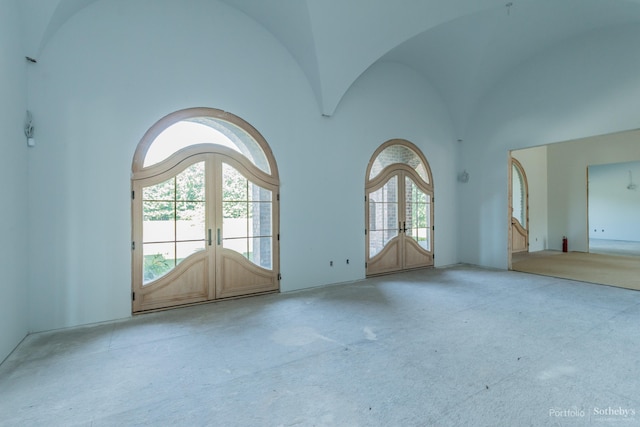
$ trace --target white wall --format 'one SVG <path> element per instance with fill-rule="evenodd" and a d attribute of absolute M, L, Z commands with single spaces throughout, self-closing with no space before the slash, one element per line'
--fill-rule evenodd
<path fill-rule="evenodd" d="M 589 232 L 589 239 L 606 239 L 632 241 L 640 241 L 640 187 L 638 179 L 640 175 L 640 162 L 624 162 L 589 166 L 588 200 Z M 631 171 L 631 181 L 629 175 Z"/>
<path fill-rule="evenodd" d="M 548 212 L 547 171 L 547 146 L 540 146 L 527 149 L 512 151 L 512 157 L 518 160 L 524 168 L 528 184 L 529 224 L 528 230 L 529 234 L 529 252 L 534 252 L 547 249 L 548 231 Z"/>
<path fill-rule="evenodd" d="M 550 249 L 561 249 L 561 241 L 563 234 L 568 237 L 570 251 L 588 252 L 588 233 L 587 222 L 588 218 L 587 199 L 587 167 L 591 165 L 611 163 L 633 160 L 640 160 L 639 131 L 630 131 L 550 145 L 548 149 L 549 185 L 549 221 Z"/>
<path fill-rule="evenodd" d="M 2 276 L 0 283 L 0 350 L 0 362 L 5 358 L 28 332 L 27 243 L 28 239 L 27 206 L 27 153 L 26 141 L 22 128 L 27 107 L 26 96 L 26 63 L 22 49 L 21 30 L 21 18 L 16 0 L 0 0 L 0 91 L 0 145 L 2 152 L 0 156 L 0 198 L 2 205 L 0 212 L 0 234 L 2 241 L 0 248 L 0 269 Z"/>
<path fill-rule="evenodd" d="M 508 73 L 483 99 L 481 106 L 472 120 L 461 148 L 459 170 L 467 169 L 470 175 L 469 183 L 461 186 L 459 196 L 461 223 L 459 246 L 461 261 L 500 268 L 507 268 L 508 192 L 508 150 L 535 146 L 636 128 L 640 127 L 640 80 L 640 50 L 636 47 L 640 36 L 640 25 L 630 25 L 590 32 L 580 37 L 555 44 Z M 552 184 L 549 182 L 549 248 L 559 248 L 563 233 L 569 233 L 570 243 L 575 249 L 586 244 L 586 228 L 572 219 L 568 229 L 559 226 L 558 221 L 569 221 L 573 212 L 569 208 L 566 218 L 557 218 L 552 207 Z M 549 152 L 549 174 L 554 173 L 555 165 Z M 573 203 L 580 203 L 577 196 L 570 194 Z M 576 234 L 582 232 L 582 243 Z M 586 204 L 585 200 L 581 205 L 584 212 Z"/>
<path fill-rule="evenodd" d="M 455 154 L 448 115 L 434 91 L 413 71 L 391 63 L 373 66 L 350 89 L 332 117 L 322 117 L 307 79 L 290 55 L 272 36 L 245 15 L 219 2 L 208 0 L 154 0 L 99 0 L 68 21 L 48 44 L 29 76 L 29 103 L 36 116 L 41 117 L 38 145 L 30 158 L 31 248 L 31 329 L 38 331 L 130 316 L 131 267 L 130 254 L 130 171 L 133 153 L 144 132 L 164 115 L 183 108 L 201 106 L 220 108 L 240 116 L 259 130 L 270 144 L 279 167 L 281 182 L 281 287 L 283 291 L 364 278 L 364 171 L 374 150 L 389 138 L 407 138 L 420 147 L 432 165 L 436 191 L 436 265 L 456 263 Z"/>

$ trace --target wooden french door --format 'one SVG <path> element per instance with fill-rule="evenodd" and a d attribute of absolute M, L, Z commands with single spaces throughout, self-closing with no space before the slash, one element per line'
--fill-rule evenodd
<path fill-rule="evenodd" d="M 528 215 L 528 184 L 525 172 L 521 163 L 516 159 L 511 157 L 511 180 L 510 193 L 511 227 L 510 231 L 511 239 L 511 253 L 526 252 L 529 250 Z"/>
<path fill-rule="evenodd" d="M 217 152 L 186 154 L 181 161 L 168 160 L 173 166 L 158 174 L 133 181 L 133 311 L 137 312 L 224 298 L 278 290 L 278 221 L 277 184 L 265 173 L 230 150 L 222 149 Z"/>
<path fill-rule="evenodd" d="M 397 167 L 371 181 L 366 189 L 367 211 L 367 238 L 366 269 L 367 275 L 384 274 L 409 269 L 433 266 L 433 195 L 431 187 L 425 184 L 419 175 L 412 169 L 404 165 L 397 165 Z"/>
<path fill-rule="evenodd" d="M 512 217 L 511 222 L 511 250 L 513 253 L 522 252 L 528 252 L 528 232 L 520 223 L 516 218 Z"/>

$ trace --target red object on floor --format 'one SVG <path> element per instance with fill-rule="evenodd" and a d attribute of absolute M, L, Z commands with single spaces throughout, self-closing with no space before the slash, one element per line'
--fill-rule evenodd
<path fill-rule="evenodd" d="M 562 240 L 562 251 L 564 252 L 568 252 L 568 240 L 566 236 L 564 236 Z"/>

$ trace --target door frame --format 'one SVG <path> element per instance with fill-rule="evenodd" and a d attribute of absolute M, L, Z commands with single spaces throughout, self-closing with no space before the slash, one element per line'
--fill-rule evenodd
<path fill-rule="evenodd" d="M 527 252 L 529 245 L 529 199 L 528 182 L 525 170 L 523 166 L 512 154 L 512 149 L 508 153 L 508 203 L 507 209 L 508 231 L 507 236 L 508 240 L 507 244 L 508 262 L 508 270 L 512 270 L 513 236 L 512 226 L 513 212 L 513 166 L 515 165 L 521 172 L 523 179 L 523 183 L 525 200 L 524 204 L 526 225 L 522 225 L 526 232 L 526 240 Z"/>
<path fill-rule="evenodd" d="M 428 161 L 422 152 L 415 144 L 403 139 L 393 139 L 387 141 L 377 148 L 370 160 L 366 169 L 365 182 L 365 273 L 367 277 L 429 267 L 434 266 L 434 242 L 435 238 L 434 213 L 435 209 L 433 177 Z M 406 236 L 406 230 L 390 240 L 374 258 L 390 250 L 388 245 L 397 238 L 398 256 L 402 265 L 398 268 L 389 269 L 372 273 L 368 271 L 370 259 L 370 235 L 369 231 L 370 221 L 370 207 L 369 194 L 385 185 L 393 176 L 397 176 L 398 194 L 398 220 L 406 215 L 405 177 L 409 176 L 413 182 L 421 191 L 430 196 L 429 224 L 430 228 L 430 250 L 427 251 L 420 247 L 420 250 L 429 253 L 430 263 L 414 267 L 405 267 L 404 254 L 405 248 L 403 244 L 404 240 L 409 239 L 416 243 L 412 238 Z M 378 172 L 376 176 L 370 179 L 372 169 L 380 154 L 389 147 L 395 145 L 404 146 L 412 151 L 417 155 L 420 162 L 424 167 L 428 182 L 423 179 L 415 169 L 406 163 L 391 163 Z M 405 195 L 405 199 L 401 200 L 400 195 Z M 404 205 L 405 211 L 401 212 Z"/>
<path fill-rule="evenodd" d="M 139 143 L 133 157 L 131 179 L 132 262 L 131 277 L 132 296 L 131 307 L 133 314 L 174 308 L 180 306 L 213 302 L 220 299 L 280 291 L 280 260 L 279 175 L 277 165 L 270 147 L 262 135 L 252 126 L 242 119 L 230 113 L 218 109 L 199 107 L 180 110 L 163 117 L 148 130 Z M 136 200 L 136 189 L 143 183 L 153 177 L 162 176 L 170 177 L 180 173 L 180 163 L 187 162 L 185 169 L 202 158 L 207 166 L 213 154 L 219 164 L 225 163 L 236 169 L 250 181 L 257 184 L 261 181 L 267 184 L 272 194 L 272 235 L 272 270 L 274 284 L 269 290 L 244 293 L 224 290 L 224 294 L 218 297 L 218 284 L 213 291 L 214 298 L 201 300 L 197 298 L 170 306 L 149 308 L 141 310 L 135 300 L 136 285 L 143 280 L 137 264 L 142 260 L 142 224 L 138 224 L 142 217 L 142 200 Z M 250 159 L 234 149 L 212 143 L 197 143 L 178 150 L 162 161 L 145 167 L 144 163 L 147 152 L 156 139 L 164 130 L 181 121 L 197 121 L 201 119 L 212 120 L 232 125 L 252 139 L 262 151 L 267 164 L 259 167 Z M 217 264 L 223 257 L 231 263 L 239 261 L 233 259 L 235 254 L 220 255 L 229 251 L 221 246 L 215 250 L 214 266 L 217 271 L 206 273 L 214 276 L 214 283 L 218 281 L 221 268 Z M 221 205 L 222 191 L 207 185 L 207 198 L 213 206 Z M 218 224 L 210 224 L 211 215 L 207 214 L 207 226 L 215 230 Z M 252 273 L 257 277 L 262 267 L 256 266 Z M 207 179 L 211 182 L 221 184 L 218 177 Z M 221 228 L 222 217 L 216 219 Z M 198 260 L 189 260 L 193 264 Z M 205 247 L 205 252 L 211 252 Z M 166 275 L 174 272 L 175 268 Z M 261 168 L 268 168 L 268 172 Z M 254 285 L 250 283 L 248 288 Z"/>

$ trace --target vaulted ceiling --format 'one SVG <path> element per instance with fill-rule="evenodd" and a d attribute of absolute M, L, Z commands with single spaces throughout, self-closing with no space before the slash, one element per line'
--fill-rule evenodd
<path fill-rule="evenodd" d="M 449 109 L 456 128 L 461 129 L 484 94 L 524 61 L 564 41 L 591 32 L 612 30 L 623 25 L 640 23 L 640 0 L 220 0 L 241 11 L 262 25 L 288 49 L 306 75 L 314 91 L 323 114 L 332 115 L 343 96 L 355 80 L 372 65 L 379 61 L 395 61 L 414 68 L 434 86 Z M 25 42 L 27 55 L 37 57 L 59 28 L 78 11 L 94 2 L 107 0 L 19 0 L 25 15 Z M 153 0 L 147 0 L 150 8 L 155 6 Z"/>

